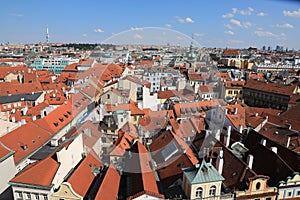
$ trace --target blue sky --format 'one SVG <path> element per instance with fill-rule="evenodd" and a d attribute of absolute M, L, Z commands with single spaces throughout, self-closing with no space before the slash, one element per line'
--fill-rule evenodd
<path fill-rule="evenodd" d="M 146 27 L 160 27 L 174 30 L 189 36 L 193 34 L 201 46 L 214 47 L 247 47 L 252 46 L 260 48 L 264 45 L 269 46 L 281 45 L 285 47 L 300 49 L 300 5 L 299 1 L 261 0 L 226 0 L 212 0 L 208 1 L 196 0 L 153 0 L 149 1 L 135 0 L 111 0 L 107 1 L 75 0 L 11 0 L 7 1 L 1 0 L 0 27 L 0 43 L 36 43 L 45 41 L 45 27 L 48 26 L 52 42 L 100 42 L 118 33 L 128 30 L 132 30 L 132 41 L 144 39 L 147 29 L 140 29 Z M 181 38 L 170 35 L 169 39 L 175 44 Z"/>

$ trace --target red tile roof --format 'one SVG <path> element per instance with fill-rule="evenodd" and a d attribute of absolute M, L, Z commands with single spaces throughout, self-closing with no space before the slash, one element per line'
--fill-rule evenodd
<path fill-rule="evenodd" d="M 116 169 L 112 166 L 114 165 L 110 165 L 106 173 L 102 182 L 95 198 L 96 199 L 102 199 L 113 200 L 118 199 L 118 195 L 120 182 L 121 177 L 120 176 Z"/>
<path fill-rule="evenodd" d="M 150 158 L 149 153 L 144 145 L 137 141 L 134 145 L 132 149 L 132 150 L 134 154 L 130 159 L 128 162 L 129 174 L 128 174 L 132 179 L 132 186 L 128 186 L 133 188 L 132 193 L 132 195 L 136 194 L 143 191 L 148 191 L 159 195 L 159 193 L 154 172 L 150 165 Z"/>
<path fill-rule="evenodd" d="M 231 49 L 227 49 L 229 50 L 226 50 L 222 53 L 225 55 L 240 55 L 240 52 L 237 50 Z"/>
<path fill-rule="evenodd" d="M 95 176 L 92 171 L 94 167 L 102 167 L 103 165 L 97 156 L 92 150 L 87 156 L 80 164 L 69 178 L 67 182 L 69 182 L 76 193 L 83 197 L 85 197 L 95 178 Z"/>
<path fill-rule="evenodd" d="M 2 96 L 6 96 L 10 94 L 12 95 L 23 94 L 30 94 L 33 92 L 39 92 L 43 91 L 41 84 L 39 82 L 27 83 L 15 83 L 4 82 L 0 83 L 0 95 Z"/>
<path fill-rule="evenodd" d="M 78 71 L 77 67 L 78 63 L 71 63 L 73 64 L 66 65 L 66 66 L 63 71 L 68 72 L 78 72 Z"/>
<path fill-rule="evenodd" d="M 190 73 L 188 74 L 189 80 L 194 81 L 203 81 L 208 79 L 209 77 L 210 76 L 206 73 Z"/>
<path fill-rule="evenodd" d="M 168 99 L 172 97 L 177 96 L 177 91 L 173 90 L 168 90 L 166 91 L 162 91 L 158 92 L 158 99 Z"/>
<path fill-rule="evenodd" d="M 245 85 L 245 81 L 226 81 L 226 88 L 229 89 L 237 89 L 235 88 L 239 89 L 243 89 L 241 88 Z"/>
<path fill-rule="evenodd" d="M 10 154 L 12 151 L 5 146 L 3 146 L 5 145 L 0 142 L 0 160 Z"/>
<path fill-rule="evenodd" d="M 71 121 L 75 115 L 73 112 L 74 110 L 72 104 L 73 103 L 69 100 L 70 101 L 66 101 L 66 104 L 63 104 L 48 114 L 48 115 L 41 119 L 36 120 L 34 123 L 46 130 L 50 132 L 51 134 L 55 134 L 56 133 Z"/>
<path fill-rule="evenodd" d="M 275 83 L 259 81 L 251 79 L 249 80 L 248 80 L 244 86 L 244 88 L 250 88 L 248 89 L 258 90 L 266 92 L 279 94 L 291 96 L 292 95 L 294 90 L 295 90 L 296 85 L 284 85 L 279 83 Z"/>
<path fill-rule="evenodd" d="M 151 84 L 151 83 L 145 80 L 139 78 L 135 76 L 126 76 L 126 77 L 122 79 L 127 80 L 128 80 L 132 82 L 136 83 L 140 85 L 142 85 L 148 88 L 150 88 Z"/>
<path fill-rule="evenodd" d="M 20 127 L 1 137 L 0 140 L 3 144 L 14 151 L 15 151 L 14 161 L 17 163 L 27 156 L 28 156 L 40 147 L 47 141 L 50 139 L 50 133 L 31 122 Z"/>
<path fill-rule="evenodd" d="M 56 161 L 53 157 L 54 156 L 50 156 L 44 159 L 45 160 L 38 161 L 35 163 L 31 164 L 27 167 L 19 174 L 14 178 L 10 182 L 29 184 L 43 186 L 48 186 L 48 187 L 52 185 L 52 182 L 60 165 L 60 163 Z"/>
<path fill-rule="evenodd" d="M 245 118 L 245 108 L 243 107 L 239 104 L 233 104 L 235 105 L 230 105 L 222 107 L 222 109 L 223 109 L 227 108 L 228 110 L 227 118 L 229 119 L 236 129 L 240 126 L 238 125 L 242 125 L 244 129 L 246 127 Z M 237 109 L 237 114 L 234 114 L 234 109 Z"/>
<path fill-rule="evenodd" d="M 143 128 L 143 130 L 148 131 L 160 130 L 166 127 L 167 123 L 169 119 L 167 110 L 153 111 L 149 109 L 144 109 L 145 114 L 140 120 L 140 124 Z"/>
<path fill-rule="evenodd" d="M 135 103 L 131 101 L 130 104 L 116 104 L 118 105 L 110 104 L 106 104 L 106 108 L 107 112 L 116 112 L 114 111 L 122 110 L 131 111 L 131 115 L 144 115 L 144 111 L 140 109 L 139 109 Z"/>

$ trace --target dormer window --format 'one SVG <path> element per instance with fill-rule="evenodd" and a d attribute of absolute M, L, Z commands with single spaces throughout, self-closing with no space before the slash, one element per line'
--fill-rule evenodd
<path fill-rule="evenodd" d="M 57 127 L 58 125 L 58 123 L 57 122 L 52 123 L 55 124 L 53 125 Z"/>
<path fill-rule="evenodd" d="M 62 122 L 65 120 L 63 118 L 59 118 L 59 121 Z"/>
<path fill-rule="evenodd" d="M 23 150 L 27 150 L 28 148 L 28 146 L 26 145 L 21 145 L 21 147 Z"/>

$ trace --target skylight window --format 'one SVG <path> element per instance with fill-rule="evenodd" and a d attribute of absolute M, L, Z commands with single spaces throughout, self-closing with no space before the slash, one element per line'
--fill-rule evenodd
<path fill-rule="evenodd" d="M 161 153 L 165 161 L 166 161 L 170 158 L 179 151 L 178 150 L 178 149 L 174 142 L 172 142 L 166 146 L 162 151 Z"/>

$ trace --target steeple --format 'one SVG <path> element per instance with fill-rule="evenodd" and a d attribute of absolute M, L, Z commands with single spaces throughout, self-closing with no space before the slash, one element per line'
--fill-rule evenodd
<path fill-rule="evenodd" d="M 46 43 L 49 43 L 50 42 L 50 38 L 49 33 L 48 26 L 46 26 Z"/>

